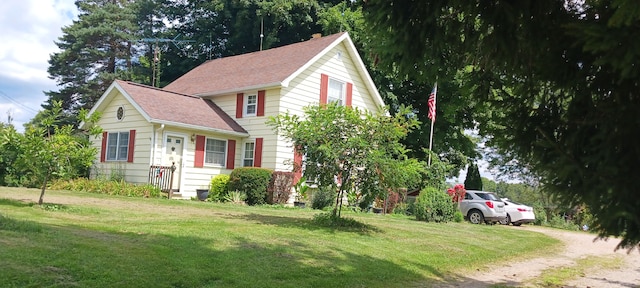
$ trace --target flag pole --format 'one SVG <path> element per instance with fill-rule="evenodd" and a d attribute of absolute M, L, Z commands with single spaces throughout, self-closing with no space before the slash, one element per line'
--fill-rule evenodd
<path fill-rule="evenodd" d="M 430 134 L 429 149 L 430 152 L 428 156 L 428 165 L 430 168 L 431 162 L 431 157 L 433 138 L 433 133 L 436 113 L 435 112 L 436 107 L 437 89 L 437 82 L 436 82 L 428 100 L 428 109 L 429 111 L 428 116 L 431 120 Z"/>

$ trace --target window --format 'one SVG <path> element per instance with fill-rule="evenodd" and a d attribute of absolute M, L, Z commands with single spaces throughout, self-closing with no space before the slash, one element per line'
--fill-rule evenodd
<path fill-rule="evenodd" d="M 107 146 L 107 150 L 106 161 L 127 161 L 128 158 L 129 132 L 114 132 L 112 133 L 108 133 Z"/>
<path fill-rule="evenodd" d="M 124 117 L 124 109 L 121 105 L 117 110 L 116 115 L 117 120 L 121 121 Z"/>
<path fill-rule="evenodd" d="M 338 105 L 343 105 L 344 103 L 343 98 L 344 100 L 345 88 L 345 83 L 334 79 L 329 79 L 328 86 L 328 103 L 337 102 Z"/>
<path fill-rule="evenodd" d="M 207 138 L 205 148 L 205 164 L 211 164 L 220 166 L 224 166 L 225 164 L 226 145 L 226 141 L 209 138 Z"/>
<path fill-rule="evenodd" d="M 245 98 L 244 108 L 244 112 L 245 116 L 256 116 L 257 106 L 257 95 L 247 95 Z"/>
<path fill-rule="evenodd" d="M 243 161 L 243 166 L 246 167 L 253 167 L 254 165 L 255 146 L 255 142 L 246 142 L 244 146 Z"/>

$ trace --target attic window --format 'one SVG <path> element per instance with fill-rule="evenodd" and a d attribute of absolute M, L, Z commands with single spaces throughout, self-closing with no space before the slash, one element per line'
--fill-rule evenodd
<path fill-rule="evenodd" d="M 328 88 L 328 101 L 329 103 L 333 102 L 337 102 L 338 105 L 343 105 L 344 102 L 345 88 L 346 87 L 345 82 L 340 81 L 332 78 L 329 79 Z"/>
<path fill-rule="evenodd" d="M 336 54 L 336 58 L 339 60 L 341 60 L 342 54 L 341 50 L 340 52 L 339 50 Z"/>
<path fill-rule="evenodd" d="M 257 95 L 253 94 L 255 95 L 249 95 L 245 96 L 244 103 L 244 116 L 256 116 L 257 106 Z"/>
<path fill-rule="evenodd" d="M 121 121 L 124 117 L 124 109 L 121 105 L 117 110 L 116 115 L 117 120 Z"/>

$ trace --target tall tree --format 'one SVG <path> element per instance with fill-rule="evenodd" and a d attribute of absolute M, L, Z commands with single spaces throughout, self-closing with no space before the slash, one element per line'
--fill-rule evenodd
<path fill-rule="evenodd" d="M 483 188 L 481 176 L 478 167 L 476 163 L 471 163 L 468 167 L 465 181 L 464 182 L 465 188 L 471 190 L 482 190 Z"/>
<path fill-rule="evenodd" d="M 42 107 L 51 111 L 54 102 L 60 101 L 69 118 L 65 124 L 77 124 L 75 117 L 81 108 L 91 108 L 93 105 L 115 78 L 130 79 L 131 59 L 135 49 L 132 45 L 133 36 L 137 31 L 135 24 L 135 15 L 129 7 L 129 1 L 123 0 L 79 0 L 75 2 L 79 12 L 78 19 L 68 26 L 62 28 L 63 34 L 56 43 L 61 51 L 51 55 L 48 71 L 51 78 L 55 80 L 60 90 L 46 92 L 48 99 Z"/>
<path fill-rule="evenodd" d="M 601 237 L 622 236 L 619 247 L 631 248 L 640 246 L 640 215 L 636 212 L 640 204 L 640 195 L 635 191 L 633 177 L 639 174 L 640 151 L 630 137 L 640 131 L 640 125 L 634 112 L 640 109 L 639 87 L 640 83 L 640 51 L 637 40 L 640 36 L 640 11 L 633 0 L 579 1 L 435 1 L 413 2 L 402 5 L 390 0 L 366 0 L 364 4 L 365 17 L 382 41 L 378 49 L 382 55 L 388 56 L 399 71 L 417 77 L 434 77 L 440 73 L 449 75 L 455 71 L 465 71 L 462 90 L 476 98 L 482 109 L 476 110 L 481 135 L 490 136 L 487 144 L 497 148 L 501 155 L 507 155 L 529 168 L 534 175 L 539 176 L 545 189 L 553 193 L 566 205 L 587 204 L 595 219 L 594 229 Z"/>

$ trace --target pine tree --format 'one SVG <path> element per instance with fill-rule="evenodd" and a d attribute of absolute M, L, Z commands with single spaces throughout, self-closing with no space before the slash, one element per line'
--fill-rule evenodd
<path fill-rule="evenodd" d="M 482 190 L 482 181 L 477 164 L 473 163 L 468 166 L 465 182 L 464 180 L 465 189 L 472 190 Z"/>
<path fill-rule="evenodd" d="M 44 92 L 49 98 L 43 106 L 46 110 L 51 110 L 53 102 L 60 101 L 67 117 L 67 122 L 76 124 L 75 116 L 81 108 L 90 109 L 115 78 L 128 79 L 131 67 L 131 57 L 134 52 L 133 43 L 134 35 L 137 31 L 135 24 L 135 14 L 128 6 L 130 1 L 120 0 L 80 0 L 75 2 L 79 10 L 79 18 L 70 25 L 62 28 L 63 34 L 55 44 L 62 50 L 50 56 L 48 72 L 51 78 L 55 80 L 60 90 Z"/>

